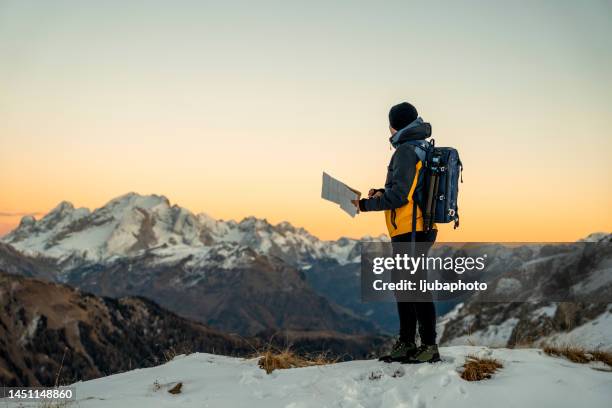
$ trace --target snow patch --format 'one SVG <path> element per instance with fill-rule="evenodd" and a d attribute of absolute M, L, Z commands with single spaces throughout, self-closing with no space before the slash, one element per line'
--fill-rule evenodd
<path fill-rule="evenodd" d="M 562 346 L 565 345 L 580 346 L 590 350 L 595 350 L 599 349 L 612 352 L 612 311 L 610 306 L 609 309 L 596 318 L 568 332 L 556 333 L 539 341 L 540 344 L 550 344 Z"/>
<path fill-rule="evenodd" d="M 489 325 L 486 329 L 475 331 L 469 335 L 465 335 L 454 338 L 447 343 L 450 345 L 473 345 L 493 347 L 502 347 L 506 345 L 515 327 L 518 323 L 519 319 L 513 317 L 498 325 Z"/>
<path fill-rule="evenodd" d="M 19 340 L 18 343 L 22 346 L 26 345 L 32 338 L 36 332 L 40 319 L 40 315 L 35 315 L 29 323 Z"/>
<path fill-rule="evenodd" d="M 550 305 L 544 306 L 537 309 L 531 312 L 531 321 L 536 321 L 540 318 L 542 317 L 553 318 L 555 314 L 557 309 L 557 305 L 556 304 L 552 304 Z"/>

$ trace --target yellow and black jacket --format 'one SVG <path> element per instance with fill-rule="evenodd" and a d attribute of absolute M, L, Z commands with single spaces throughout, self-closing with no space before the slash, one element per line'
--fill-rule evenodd
<path fill-rule="evenodd" d="M 395 149 L 388 167 L 385 188 L 380 190 L 383 194 L 379 197 L 364 198 L 358 203 L 361 211 L 384 211 L 388 230 L 391 237 L 412 232 L 413 208 L 413 198 L 418 185 L 420 172 L 423 165 L 416 154 L 414 146 L 406 142 L 410 140 L 422 140 L 428 138 L 431 134 L 431 126 L 419 117 L 413 122 L 393 135 L 390 140 Z M 416 225 L 415 231 L 423 231 L 423 219 L 421 210 L 417 204 Z"/>

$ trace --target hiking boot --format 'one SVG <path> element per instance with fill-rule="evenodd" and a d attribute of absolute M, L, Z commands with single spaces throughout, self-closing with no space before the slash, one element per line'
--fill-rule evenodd
<path fill-rule="evenodd" d="M 439 353 L 438 347 L 435 343 L 434 345 L 423 345 L 419 346 L 415 353 L 410 357 L 401 361 L 404 363 L 411 364 L 430 363 L 437 362 L 441 361 Z"/>
<path fill-rule="evenodd" d="M 417 349 L 416 345 L 411 342 L 405 342 L 398 339 L 393 346 L 390 354 L 380 357 L 379 361 L 387 362 L 402 361 L 410 358 L 416 353 Z"/>

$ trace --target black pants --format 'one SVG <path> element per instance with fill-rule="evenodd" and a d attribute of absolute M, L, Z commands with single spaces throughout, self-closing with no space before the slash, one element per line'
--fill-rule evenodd
<path fill-rule="evenodd" d="M 417 323 L 421 342 L 421 343 L 431 345 L 436 344 L 436 313 L 433 301 L 410 302 L 402 302 L 398 300 L 397 305 L 400 327 L 400 331 L 399 335 L 401 341 L 414 343 L 416 338 Z M 436 229 L 428 232 L 416 232 L 415 242 L 422 242 L 431 243 L 427 247 L 427 252 L 435 241 L 437 234 Z M 411 242 L 411 233 L 391 237 L 393 242 Z"/>

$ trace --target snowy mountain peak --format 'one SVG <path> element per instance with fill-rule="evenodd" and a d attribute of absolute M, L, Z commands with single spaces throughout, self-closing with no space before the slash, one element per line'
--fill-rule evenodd
<path fill-rule="evenodd" d="M 586 237 L 582 239 L 578 240 L 578 242 L 599 242 L 603 240 L 604 239 L 609 239 L 610 237 L 610 233 L 600 232 L 596 232 L 590 234 Z"/>
<path fill-rule="evenodd" d="M 250 216 L 245 218 L 238 224 L 240 228 L 244 230 L 259 229 L 268 229 L 273 226 L 265 219 L 259 219 L 253 216 Z"/>
<path fill-rule="evenodd" d="M 83 208 L 75 209 L 72 203 L 66 201 L 62 201 L 38 221 L 31 215 L 24 216 L 21 220 L 19 226 L 14 230 L 8 234 L 2 239 L 4 242 L 15 243 L 27 240 L 34 236 L 46 236 L 50 234 L 55 230 L 60 230 L 69 225 L 75 222 L 79 219 L 88 215 L 90 210 Z"/>
<path fill-rule="evenodd" d="M 31 217 L 25 217 L 17 228 L 1 240 L 26 253 L 32 255 L 43 255 L 61 260 L 68 259 L 86 262 L 103 262 L 117 257 L 134 256 L 145 251 L 154 255 L 159 254 L 167 258 L 169 252 L 186 256 L 193 254 L 201 255 L 203 250 L 220 244 L 247 247 L 260 254 L 281 258 L 298 268 L 316 259 L 326 258 L 333 259 L 342 264 L 353 260 L 355 253 L 354 248 L 357 241 L 347 238 L 336 241 L 323 241 L 315 237 L 302 228 L 296 228 L 287 221 L 274 225 L 266 220 L 248 216 L 239 222 L 218 220 L 204 213 L 196 215 L 187 209 L 171 203 L 164 195 L 144 195 L 131 192 L 113 199 L 92 212 L 85 208 L 76 208 L 65 200 L 38 221 Z M 225 251 L 229 255 L 239 252 Z"/>
<path fill-rule="evenodd" d="M 40 224 L 49 229 L 53 228 L 59 223 L 72 221 L 75 218 L 85 215 L 89 213 L 89 209 L 83 208 L 75 209 L 72 203 L 67 201 L 63 201 L 60 203 L 48 213 L 40 220 Z"/>
<path fill-rule="evenodd" d="M 36 223 L 36 219 L 33 216 L 29 215 L 25 215 L 27 216 L 23 216 L 18 227 L 19 228 L 27 228 L 32 226 Z"/>
<path fill-rule="evenodd" d="M 123 209 L 136 207 L 149 209 L 162 205 L 160 206 L 170 207 L 170 202 L 166 196 L 153 194 L 149 195 L 142 195 L 134 192 L 130 192 L 109 201 L 103 208 Z"/>
<path fill-rule="evenodd" d="M 71 211 L 75 209 L 74 208 L 73 204 L 67 201 L 62 201 L 53 209 L 47 214 L 49 215 L 59 213 L 66 213 Z"/>

